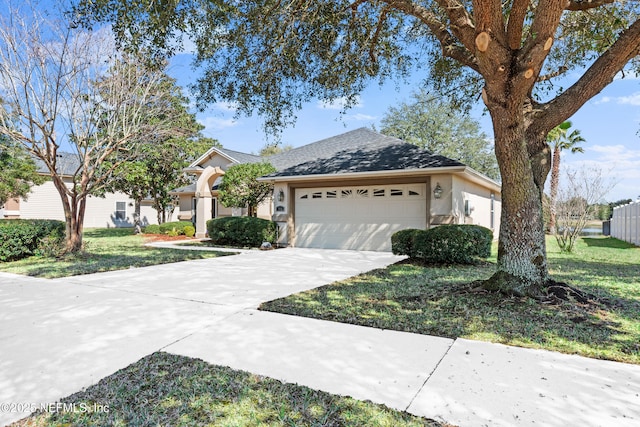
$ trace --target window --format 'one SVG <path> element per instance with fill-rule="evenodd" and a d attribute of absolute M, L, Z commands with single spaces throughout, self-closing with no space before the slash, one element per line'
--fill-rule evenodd
<path fill-rule="evenodd" d="M 299 198 L 302 199 L 308 199 L 308 194 L 304 194 Z"/>
<path fill-rule="evenodd" d="M 401 189 L 391 189 L 390 192 L 390 196 L 402 196 L 403 194 L 403 190 Z"/>
<path fill-rule="evenodd" d="M 322 192 L 315 192 L 311 194 L 313 199 L 318 199 L 322 198 Z"/>
<path fill-rule="evenodd" d="M 343 198 L 347 198 L 352 196 L 353 192 L 353 190 L 349 189 L 347 190 L 341 190 L 341 197 Z"/>
<path fill-rule="evenodd" d="M 373 192 L 373 197 L 384 197 L 385 195 L 385 190 L 383 189 L 374 189 Z"/>
<path fill-rule="evenodd" d="M 327 191 L 326 194 L 326 198 L 332 198 L 330 199 L 337 198 L 337 192 L 335 191 Z"/>
<path fill-rule="evenodd" d="M 367 189 L 358 189 L 357 192 L 357 196 L 360 197 L 365 197 L 363 198 L 369 197 L 369 190 Z"/>
<path fill-rule="evenodd" d="M 126 202 L 116 202 L 115 219 L 123 221 L 126 220 Z"/>
<path fill-rule="evenodd" d="M 418 191 L 409 190 L 408 193 L 409 196 L 420 196 L 420 193 L 416 192 Z"/>

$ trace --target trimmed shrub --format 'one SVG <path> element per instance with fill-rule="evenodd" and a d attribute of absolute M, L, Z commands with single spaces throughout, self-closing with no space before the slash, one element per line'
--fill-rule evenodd
<path fill-rule="evenodd" d="M 194 225 L 189 221 L 176 221 L 174 222 L 167 222 L 160 225 L 159 226 L 160 233 L 165 234 L 182 235 L 186 234 L 184 232 L 185 227 Z"/>
<path fill-rule="evenodd" d="M 413 248 L 413 244 L 416 234 L 420 233 L 423 230 L 413 229 L 404 229 L 406 230 L 401 230 L 393 234 L 391 238 L 392 249 L 392 253 L 396 255 L 405 255 L 410 256 L 412 252 Z"/>
<path fill-rule="evenodd" d="M 54 220 L 27 220 L 13 219 L 11 220 L 0 220 L 0 261 L 12 261 L 28 257 L 34 255 L 47 254 L 52 246 L 57 246 L 64 239 L 65 233 L 65 222 Z"/>
<path fill-rule="evenodd" d="M 191 225 L 189 226 L 184 227 L 184 233 L 186 237 L 193 237 L 195 234 L 195 228 Z"/>
<path fill-rule="evenodd" d="M 392 249 L 395 235 L 398 254 L 403 254 L 427 263 L 450 264 L 470 264 L 476 262 L 480 257 L 485 259 L 490 256 L 493 233 L 487 228 L 475 225 L 443 225 L 427 230 L 403 230 L 394 234 L 392 238 Z M 405 253 L 400 253 L 399 250 L 405 250 Z"/>
<path fill-rule="evenodd" d="M 207 226 L 208 234 L 214 244 L 246 247 L 259 247 L 264 242 L 275 243 L 277 239 L 277 232 L 278 228 L 276 222 L 254 217 L 243 216 L 241 217 L 226 217 L 218 218 L 207 221 Z"/>
<path fill-rule="evenodd" d="M 145 227 L 143 232 L 146 234 L 160 234 L 160 226 L 156 224 L 151 224 Z"/>

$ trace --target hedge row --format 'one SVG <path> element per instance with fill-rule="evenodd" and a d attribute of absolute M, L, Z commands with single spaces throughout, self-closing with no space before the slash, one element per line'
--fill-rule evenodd
<path fill-rule="evenodd" d="M 207 228 L 208 234 L 214 244 L 246 247 L 258 247 L 264 242 L 268 242 L 274 244 L 277 240 L 277 233 L 278 227 L 275 222 L 255 217 L 242 216 L 240 217 L 223 217 L 214 219 L 207 221 Z"/>
<path fill-rule="evenodd" d="M 476 262 L 480 257 L 485 259 L 490 256 L 493 237 L 492 231 L 487 228 L 475 225 L 443 225 L 427 230 L 409 229 L 399 231 L 393 234 L 391 239 L 392 245 L 392 252 L 397 255 L 406 255 L 412 258 L 421 260 L 428 263 L 451 264 L 470 264 Z"/>
<path fill-rule="evenodd" d="M 61 241 L 65 235 L 65 224 L 63 221 L 51 220 L 31 220 L 12 219 L 8 220 L 0 220 L 0 261 L 12 261 L 40 254 L 40 250 L 42 243 L 48 240 Z"/>
<path fill-rule="evenodd" d="M 144 228 L 144 234 L 166 234 L 175 236 L 180 235 L 185 235 L 192 238 L 195 233 L 195 229 L 192 222 L 188 221 L 177 221 L 173 222 L 167 222 L 159 225 L 155 224 L 149 225 Z"/>

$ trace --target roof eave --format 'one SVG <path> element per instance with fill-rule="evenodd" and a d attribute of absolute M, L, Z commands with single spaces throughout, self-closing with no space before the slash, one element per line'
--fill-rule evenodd
<path fill-rule="evenodd" d="M 448 173 L 465 176 L 469 180 L 489 188 L 499 193 L 501 192 L 501 185 L 495 181 L 467 166 L 462 165 L 460 166 L 435 167 L 429 168 L 379 171 L 359 172 L 322 174 L 298 175 L 293 175 L 270 177 L 264 177 L 258 178 L 258 181 L 275 183 L 282 182 L 295 182 L 317 180 L 323 180 L 327 181 L 332 180 L 385 177 L 419 176 L 424 175 L 432 175 Z"/>
<path fill-rule="evenodd" d="M 258 181 L 269 182 L 281 182 L 317 180 L 345 179 L 354 178 L 384 177 L 387 176 L 412 176 L 437 173 L 458 172 L 464 172 L 466 166 L 451 166 L 447 167 L 440 167 L 416 169 L 387 170 L 383 171 L 352 172 L 324 174 L 293 175 L 270 177 L 267 176 L 258 178 Z"/>

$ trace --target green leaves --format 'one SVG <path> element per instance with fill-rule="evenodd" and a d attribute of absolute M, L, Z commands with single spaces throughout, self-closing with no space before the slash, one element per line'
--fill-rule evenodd
<path fill-rule="evenodd" d="M 405 102 L 396 107 L 389 108 L 381 121 L 382 128 L 381 133 L 398 138 L 426 149 L 436 154 L 455 159 L 494 179 L 500 178 L 496 159 L 487 137 L 480 129 L 479 123 L 464 112 L 424 89 L 414 93 L 411 102 Z"/>
<path fill-rule="evenodd" d="M 218 190 L 221 203 L 226 207 L 248 207 L 250 211 L 250 215 L 253 215 L 253 211 L 260 203 L 268 198 L 273 193 L 273 185 L 269 183 L 257 181 L 257 178 L 267 175 L 277 170 L 269 163 L 247 163 L 232 166 L 226 172 Z"/>
<path fill-rule="evenodd" d="M 37 174 L 37 169 L 35 163 L 25 150 L 5 137 L 0 134 L 0 169 L 2 172 L 0 175 L 0 207 L 9 199 L 16 197 L 26 198 L 30 192 L 31 186 L 44 182 L 45 178 Z"/>

